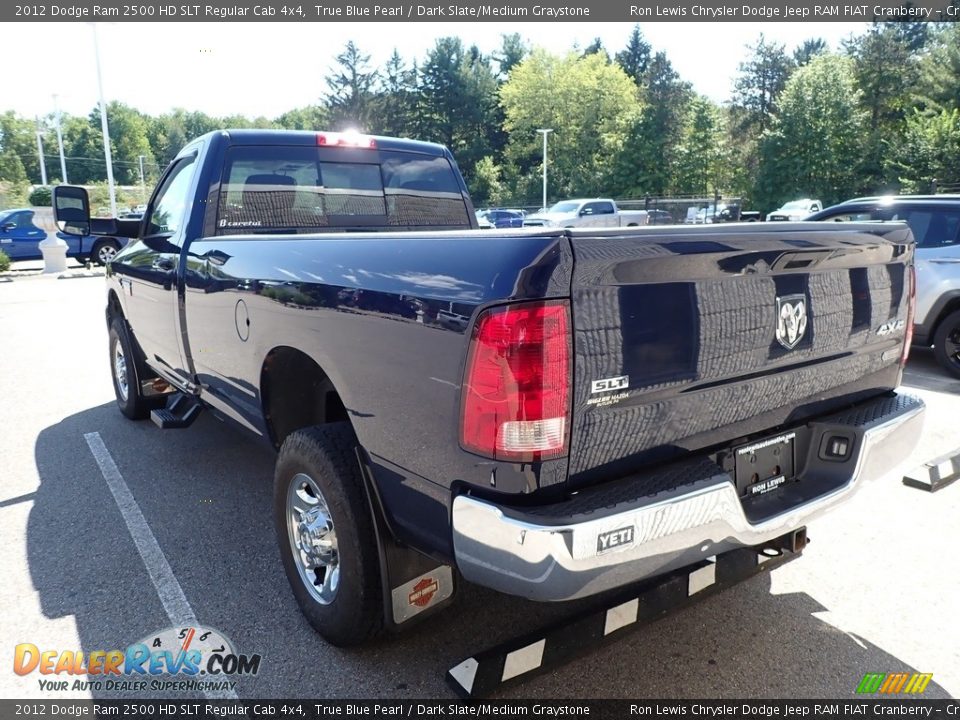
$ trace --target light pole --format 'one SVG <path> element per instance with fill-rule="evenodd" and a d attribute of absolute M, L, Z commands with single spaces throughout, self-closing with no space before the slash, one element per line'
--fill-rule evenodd
<path fill-rule="evenodd" d="M 144 163 L 145 155 L 140 154 L 139 157 L 139 168 L 142 197 L 143 201 L 146 202 L 146 191 L 145 184 L 144 167 Z"/>
<path fill-rule="evenodd" d="M 548 165 L 547 146 L 547 135 L 554 130 L 551 128 L 542 128 L 536 130 L 537 133 L 541 133 L 543 136 L 543 187 L 542 206 L 545 210 L 547 206 L 547 169 Z"/>
<path fill-rule="evenodd" d="M 41 176 L 41 184 L 44 186 L 48 185 L 43 152 L 42 133 L 39 117 L 37 117 L 36 120 L 37 126 L 36 135 Z"/>
<path fill-rule="evenodd" d="M 61 117 L 58 102 L 58 94 L 53 94 L 54 107 L 55 111 L 55 122 L 61 169 L 61 183 L 68 184 L 67 174 L 61 127 Z"/>
<path fill-rule="evenodd" d="M 96 23 L 91 23 L 93 33 L 100 107 L 101 122 L 104 145 L 104 149 L 112 217 L 117 218 L 116 195 L 112 167 L 112 159 L 106 108 L 103 91 L 100 59 Z"/>

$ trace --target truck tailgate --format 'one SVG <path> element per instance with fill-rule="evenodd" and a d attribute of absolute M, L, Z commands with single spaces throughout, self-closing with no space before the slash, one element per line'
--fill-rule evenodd
<path fill-rule="evenodd" d="M 909 303 L 908 269 L 913 259 L 913 241 L 905 225 L 789 223 L 770 227 L 756 224 L 722 227 L 645 229 L 609 233 L 574 231 L 571 239 L 575 260 L 571 291 L 575 354 L 570 479 L 574 486 L 627 473 L 647 463 L 672 459 L 698 450 L 719 447 L 829 412 L 896 387 L 901 376 L 900 359 Z"/>

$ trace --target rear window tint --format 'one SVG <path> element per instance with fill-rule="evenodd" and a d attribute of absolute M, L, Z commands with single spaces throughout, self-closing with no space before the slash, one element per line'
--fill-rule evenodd
<path fill-rule="evenodd" d="M 360 151 L 356 161 L 343 159 L 344 151 L 310 147 L 251 146 L 231 148 L 228 152 L 219 195 L 217 233 L 286 231 L 305 232 L 316 230 L 358 227 L 396 229 L 407 227 L 470 227 L 466 204 L 453 168 L 446 158 L 396 151 Z"/>

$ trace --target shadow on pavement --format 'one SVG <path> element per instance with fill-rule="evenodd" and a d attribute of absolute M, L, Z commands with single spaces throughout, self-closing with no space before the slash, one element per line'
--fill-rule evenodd
<path fill-rule="evenodd" d="M 28 558 L 31 575 L 47 618 L 74 617 L 81 646 L 82 651 L 120 649 L 170 624 L 106 484 L 84 440 L 84 433 L 99 432 L 155 535 L 200 623 L 223 631 L 241 652 L 262 654 L 260 675 L 240 679 L 237 691 L 241 697 L 298 698 L 349 697 L 454 697 L 443 681 L 446 670 L 468 656 L 570 614 L 571 605 L 539 605 L 462 583 L 456 605 L 434 619 L 360 650 L 344 651 L 326 645 L 300 615 L 281 568 L 270 518 L 273 453 L 205 414 L 189 431 L 160 431 L 148 422 L 126 422 L 111 403 L 69 417 L 45 429 L 37 438 L 35 456 L 41 480 L 28 523 Z M 806 594 L 772 594 L 767 573 L 636 631 L 559 669 L 503 691 L 501 697 L 586 698 L 592 697 L 653 698 L 851 698 L 864 673 L 913 671 L 908 664 L 866 640 L 842 632 L 812 615 L 826 609 Z M 926 698 L 948 698 L 943 688 L 931 682 Z M 149 692 L 119 694 L 141 698 L 159 695 Z M 93 691 L 95 697 L 115 697 L 113 692 Z"/>

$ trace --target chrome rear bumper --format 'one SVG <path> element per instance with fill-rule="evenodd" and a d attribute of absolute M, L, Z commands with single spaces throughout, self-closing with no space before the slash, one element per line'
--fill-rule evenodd
<path fill-rule="evenodd" d="M 811 448 L 819 446 L 821 437 L 827 432 L 848 432 L 855 438 L 850 456 L 841 463 L 819 461 L 812 452 L 796 486 L 825 488 L 815 496 L 753 523 L 748 519 L 730 474 L 703 460 L 684 469 L 682 474 L 695 480 L 652 495 L 642 492 L 643 482 L 633 483 L 640 491 L 623 492 L 627 480 L 585 490 L 566 502 L 543 508 L 502 507 L 465 494 L 454 498 L 452 514 L 454 548 L 458 568 L 467 580 L 504 592 L 542 601 L 558 601 L 587 596 L 667 572 L 735 548 L 762 545 L 804 525 L 851 495 L 866 481 L 884 475 L 906 459 L 919 439 L 925 407 L 921 400 L 903 393 L 874 400 L 846 412 L 808 424 L 812 433 Z"/>

